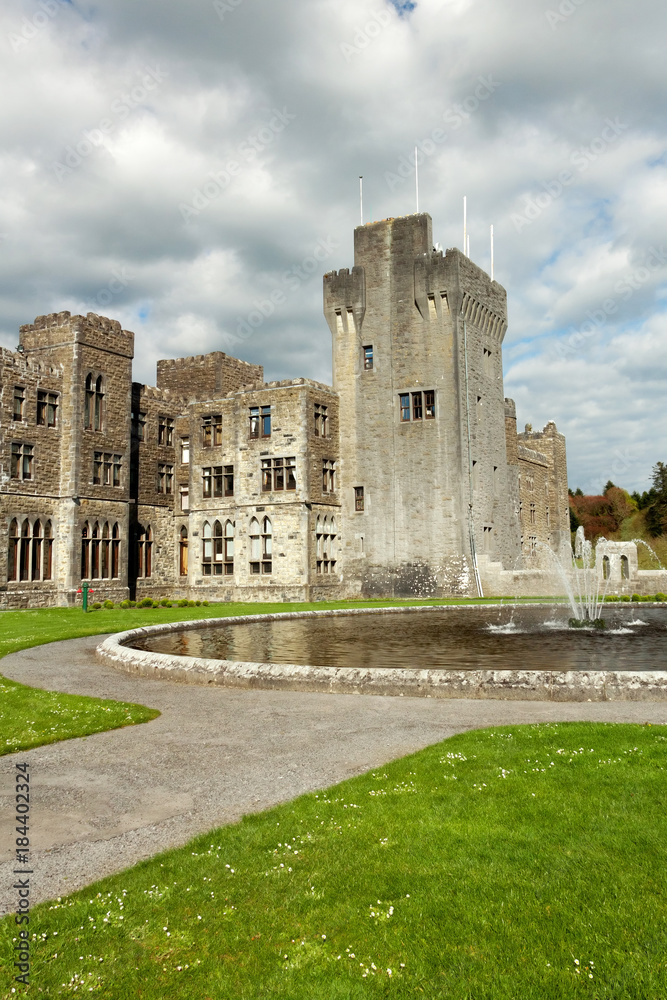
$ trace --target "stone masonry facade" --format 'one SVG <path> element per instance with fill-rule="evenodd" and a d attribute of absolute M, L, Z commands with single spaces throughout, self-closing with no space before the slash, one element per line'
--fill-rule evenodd
<path fill-rule="evenodd" d="M 544 545 L 558 551 L 570 540 L 565 441 L 552 422 L 539 432 L 517 433 L 514 403 L 503 395 L 502 344 L 507 326 L 506 291 L 459 251 L 433 249 L 430 216 L 420 214 L 359 226 L 355 231 L 354 268 L 324 275 L 324 312 L 333 338 L 333 387 L 302 378 L 265 383 L 262 368 L 219 352 L 158 362 L 156 387 L 132 382 L 133 335 L 112 319 L 54 313 L 21 328 L 18 350 L 0 350 L 0 519 L 6 538 L 5 557 L 0 559 L 0 608 L 75 605 L 87 580 L 97 600 L 168 596 L 231 601 L 287 601 L 379 596 L 422 597 L 487 592 L 495 571 L 531 569 Z"/>

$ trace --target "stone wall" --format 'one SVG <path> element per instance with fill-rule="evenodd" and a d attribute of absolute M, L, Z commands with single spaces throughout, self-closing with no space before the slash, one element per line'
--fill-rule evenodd
<path fill-rule="evenodd" d="M 188 398 L 197 398 L 214 397 L 237 389 L 248 384 L 263 381 L 263 367 L 234 358 L 218 351 L 203 355 L 174 359 L 160 360 L 157 364 L 157 389 L 169 389 Z"/>
<path fill-rule="evenodd" d="M 510 499 L 517 476 L 507 463 L 501 349 L 506 326 L 506 291 L 457 250 L 433 250 L 430 216 L 423 214 L 366 225 L 355 229 L 355 267 L 324 276 L 324 308 L 334 341 L 334 387 L 341 399 L 341 475 L 344 545 L 344 576 L 348 588 L 371 595 L 415 596 L 474 590 L 471 534 L 478 550 L 512 565 L 520 555 L 517 511 Z M 404 419 L 400 396 L 406 393 L 412 407 L 419 391 L 424 408 L 427 390 L 435 395 L 435 416 Z M 355 509 L 355 487 L 364 489 L 364 510 Z M 372 367 L 365 358 L 365 348 L 372 349 Z"/>

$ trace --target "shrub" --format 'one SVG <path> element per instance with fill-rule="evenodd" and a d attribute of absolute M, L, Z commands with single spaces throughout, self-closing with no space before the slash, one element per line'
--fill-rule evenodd
<path fill-rule="evenodd" d="M 131 606 L 131 602 L 127 599 L 126 599 L 121 602 L 120 601 L 119 607 L 122 609 L 127 609 Z"/>
<path fill-rule="evenodd" d="M 177 600 L 177 603 L 178 607 L 187 607 L 188 605 L 188 600 L 184 598 Z"/>
<path fill-rule="evenodd" d="M 196 606 L 201 606 L 201 600 L 196 600 L 195 603 Z"/>
<path fill-rule="evenodd" d="M 209 606 L 209 602 L 207 600 L 203 600 L 205 601 L 202 601 L 202 605 L 207 607 Z"/>
<path fill-rule="evenodd" d="M 102 608 L 102 604 L 99 602 L 95 602 L 89 606 L 90 610 L 98 610 Z"/>
<path fill-rule="evenodd" d="M 113 601 L 109 599 L 108 599 L 104 601 L 104 608 L 111 609 L 113 609 L 115 606 Z"/>
<path fill-rule="evenodd" d="M 605 598 L 605 602 L 618 602 L 621 598 L 617 595 L 606 595 Z"/>
<path fill-rule="evenodd" d="M 146 597 L 139 601 L 137 606 L 140 608 L 147 608 L 155 606 L 152 598 Z"/>
<path fill-rule="evenodd" d="M 663 593 L 660 592 L 655 595 L 655 600 L 659 602 L 662 602 L 667 601 L 667 595 Z"/>
<path fill-rule="evenodd" d="M 629 595 L 622 595 L 620 599 L 621 601 L 626 602 L 630 602 L 631 599 Z"/>
<path fill-rule="evenodd" d="M 187 606 L 192 607 L 196 606 L 196 602 L 193 600 L 188 600 L 187 605 Z"/>
<path fill-rule="evenodd" d="M 169 598 L 162 598 L 159 603 L 161 607 L 168 607 L 168 608 L 172 607 L 172 604 Z"/>
<path fill-rule="evenodd" d="M 630 599 L 634 602 L 641 602 L 642 598 L 641 599 L 641 595 L 634 593 Z"/>

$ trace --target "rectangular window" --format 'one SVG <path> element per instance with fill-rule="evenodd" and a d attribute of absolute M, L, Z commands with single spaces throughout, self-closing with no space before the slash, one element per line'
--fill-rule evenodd
<path fill-rule="evenodd" d="M 296 478 L 295 457 L 283 459 L 282 458 L 262 459 L 261 464 L 262 492 L 296 490 Z"/>
<path fill-rule="evenodd" d="M 202 493 L 203 498 L 210 498 L 212 495 L 212 467 L 205 467 L 202 471 L 203 480 Z"/>
<path fill-rule="evenodd" d="M 212 415 L 206 415 L 202 417 L 202 447 L 220 446 L 222 442 L 222 414 L 214 414 Z"/>
<path fill-rule="evenodd" d="M 335 492 L 335 461 L 324 459 L 322 469 L 322 493 Z"/>
<path fill-rule="evenodd" d="M 223 466 L 213 467 L 213 497 L 222 497 L 223 493 Z"/>
<path fill-rule="evenodd" d="M 355 511 L 359 512 L 364 510 L 364 486 L 360 486 L 354 488 Z"/>
<path fill-rule="evenodd" d="M 399 394 L 400 418 L 401 422 L 418 421 L 425 419 L 435 419 L 435 394 L 434 390 L 427 390 Z"/>
<path fill-rule="evenodd" d="M 147 414 L 144 412 L 137 412 L 136 414 L 132 414 L 132 419 L 134 434 L 138 441 L 144 441 L 146 434 L 145 427 L 146 429 Z"/>
<path fill-rule="evenodd" d="M 162 416 L 158 416 L 158 445 L 173 446 L 174 422 L 173 418 Z"/>
<path fill-rule="evenodd" d="M 181 512 L 185 513 L 189 511 L 189 486 L 184 485 L 179 488 L 180 498 L 180 506 Z"/>
<path fill-rule="evenodd" d="M 100 452 L 94 452 L 93 471 L 93 485 L 100 485 L 102 480 L 102 468 L 103 454 Z"/>
<path fill-rule="evenodd" d="M 190 460 L 190 441 L 189 436 L 181 438 L 180 449 L 180 458 L 181 464 L 188 464 Z"/>
<path fill-rule="evenodd" d="M 373 370 L 374 364 L 373 345 L 367 345 L 363 347 L 363 364 L 364 370 Z"/>
<path fill-rule="evenodd" d="M 11 443 L 11 478 L 19 480 L 32 480 L 34 472 L 33 466 L 34 450 L 33 445 L 16 442 Z"/>
<path fill-rule="evenodd" d="M 314 433 L 316 437 L 326 438 L 328 435 L 328 410 L 327 406 L 320 404 L 314 404 Z"/>
<path fill-rule="evenodd" d="M 121 483 L 121 470 L 122 456 L 114 453 L 113 460 L 113 487 L 120 487 Z"/>
<path fill-rule="evenodd" d="M 109 453 L 104 453 L 103 466 L 103 485 L 112 485 L 112 455 Z"/>
<path fill-rule="evenodd" d="M 530 523 L 535 525 L 536 521 L 536 503 L 530 503 Z"/>
<path fill-rule="evenodd" d="M 158 463 L 157 482 L 157 493 L 168 494 L 173 494 L 173 464 Z"/>
<path fill-rule="evenodd" d="M 56 423 L 58 400 L 58 394 L 44 391 L 37 391 L 37 409 L 36 420 L 37 424 L 50 427 L 55 427 Z"/>
<path fill-rule="evenodd" d="M 224 468 L 224 496 L 226 497 L 234 495 L 234 469 L 233 465 L 226 465 Z"/>
<path fill-rule="evenodd" d="M 271 436 L 271 405 L 265 405 L 260 407 L 250 407 L 250 416 L 249 437 L 252 439 L 263 438 L 267 438 Z"/>
<path fill-rule="evenodd" d="M 13 421 L 19 421 L 23 420 L 25 399 L 25 387 L 16 386 L 14 387 L 13 402 Z"/>

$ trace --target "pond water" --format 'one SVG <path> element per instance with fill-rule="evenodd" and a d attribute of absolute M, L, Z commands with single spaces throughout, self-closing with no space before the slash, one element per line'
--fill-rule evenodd
<path fill-rule="evenodd" d="M 667 608 L 605 608 L 603 613 L 607 627 L 603 630 L 568 628 L 569 609 L 557 607 L 453 608 L 392 614 L 344 615 L 223 625 L 147 637 L 131 642 L 134 648 L 175 655 L 254 662 L 361 668 L 404 668 L 475 670 L 662 670 L 667 669 Z"/>

